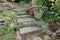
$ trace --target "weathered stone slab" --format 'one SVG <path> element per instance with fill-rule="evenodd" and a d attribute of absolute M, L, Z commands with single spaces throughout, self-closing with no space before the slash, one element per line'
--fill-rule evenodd
<path fill-rule="evenodd" d="M 1 29 L 5 26 L 2 25 L 0 25 L 0 29 Z"/>
<path fill-rule="evenodd" d="M 32 32 L 39 31 L 41 29 L 38 27 L 24 27 L 20 29 L 20 33 L 21 35 L 24 34 Z"/>
<path fill-rule="evenodd" d="M 18 23 L 22 23 L 29 22 L 34 22 L 36 20 L 32 18 L 22 18 L 24 19 L 20 18 L 22 19 L 18 19 Z"/>
<path fill-rule="evenodd" d="M 27 8 L 16 8 L 18 9 L 13 9 L 18 12 L 22 12 L 27 10 Z"/>
<path fill-rule="evenodd" d="M 14 9 L 14 10 L 19 11 L 25 11 L 29 9 L 31 5 L 29 4 L 26 5 L 25 3 L 24 5 L 21 5 L 24 7 Z"/>
<path fill-rule="evenodd" d="M 24 25 L 31 24 L 35 24 L 37 22 L 35 21 L 33 22 L 26 22 L 22 24 Z"/>
<path fill-rule="evenodd" d="M 4 6 L 4 10 L 6 11 L 10 10 L 9 6 Z"/>
<path fill-rule="evenodd" d="M 27 14 L 25 10 L 25 12 L 19 12 L 15 11 L 16 14 L 17 12 L 17 15 L 20 15 L 18 16 L 22 15 Z"/>
<path fill-rule="evenodd" d="M 4 25 L 6 23 L 0 23 L 0 25 Z"/>
<path fill-rule="evenodd" d="M 31 17 L 30 15 L 22 15 L 18 16 L 18 18 L 22 18 Z"/>
<path fill-rule="evenodd" d="M 0 7 L 0 12 L 1 14 L 4 10 L 4 9 L 1 5 Z"/>
<path fill-rule="evenodd" d="M 4 19 L 0 19 L 0 23 L 5 21 L 4 20 Z"/>

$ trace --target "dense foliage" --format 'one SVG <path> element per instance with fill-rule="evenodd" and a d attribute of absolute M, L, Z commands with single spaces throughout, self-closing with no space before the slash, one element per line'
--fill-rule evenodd
<path fill-rule="evenodd" d="M 37 0 L 37 5 L 32 7 L 33 9 L 37 11 L 41 10 L 41 9 L 45 11 L 42 17 L 42 18 L 45 22 L 49 22 L 58 21 L 60 20 L 60 0 L 55 0 L 54 2 L 47 0 Z"/>
<path fill-rule="evenodd" d="M 45 5 L 48 7 L 48 10 L 44 13 L 42 18 L 45 22 L 49 22 L 58 21 L 60 20 L 60 13 L 59 9 L 60 11 L 59 5 L 60 7 L 60 1 L 58 0 L 54 2 L 50 2 L 48 1 L 49 4 Z"/>
<path fill-rule="evenodd" d="M 33 10 L 39 11 L 40 10 L 44 10 L 45 11 L 42 17 L 42 18 L 45 22 L 49 22 L 58 21 L 60 20 L 60 0 L 51 1 L 49 0 L 37 0 L 36 3 L 37 1 L 37 5 L 36 6 L 32 6 Z"/>

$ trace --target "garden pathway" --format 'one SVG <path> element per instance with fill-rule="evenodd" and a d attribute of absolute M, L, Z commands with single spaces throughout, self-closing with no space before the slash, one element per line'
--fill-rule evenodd
<path fill-rule="evenodd" d="M 17 31 L 17 40 L 43 40 L 44 37 L 44 40 L 53 40 L 51 39 L 56 37 L 56 35 L 52 34 L 52 38 L 50 37 L 48 33 L 52 33 L 48 31 L 47 31 L 46 27 L 49 25 L 45 25 L 43 24 L 42 26 L 44 30 L 45 28 L 48 35 L 45 34 L 42 39 L 41 37 L 40 39 L 40 35 L 39 37 L 38 32 L 41 28 L 38 27 L 40 26 L 38 26 L 36 21 L 33 17 L 32 15 L 28 15 L 28 13 L 26 11 L 29 9 L 27 7 L 29 6 L 21 8 L 14 9 L 17 14 L 18 20 L 18 24 L 20 25 L 20 29 L 18 33 Z"/>
<path fill-rule="evenodd" d="M 27 11 L 28 9 L 29 8 L 26 7 L 22 8 L 14 9 L 17 14 L 18 19 L 18 23 L 20 26 L 21 27 L 19 32 L 17 32 L 17 40 L 33 40 L 31 39 L 36 40 L 42 40 L 38 35 L 37 31 L 41 30 L 40 29 L 36 23 L 36 21 L 33 17 L 32 15 L 28 15 Z M 33 34 L 34 35 L 31 34 L 32 32 Z"/>

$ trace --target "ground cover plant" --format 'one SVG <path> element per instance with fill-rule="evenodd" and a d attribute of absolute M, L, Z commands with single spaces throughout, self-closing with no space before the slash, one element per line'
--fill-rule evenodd
<path fill-rule="evenodd" d="M 15 14 L 14 12 L 10 10 L 10 11 L 3 12 L 0 16 L 0 18 L 1 18 L 5 19 L 5 23 L 4 26 L 0 31 L 0 36 L 3 38 L 0 38 L 0 40 L 13 40 L 14 38 L 15 36 L 16 38 L 16 32 L 18 28 L 16 15 Z"/>

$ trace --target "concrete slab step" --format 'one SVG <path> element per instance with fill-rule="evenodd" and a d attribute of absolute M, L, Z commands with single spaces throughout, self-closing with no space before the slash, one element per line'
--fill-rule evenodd
<path fill-rule="evenodd" d="M 32 27 L 37 26 L 38 26 L 36 22 L 31 22 L 27 23 L 24 23 L 20 24 L 19 23 L 20 27 L 24 27 L 29 26 L 27 27 L 32 26 L 34 26 Z"/>
<path fill-rule="evenodd" d="M 5 20 L 4 19 L 0 19 L 0 23 L 5 22 Z"/>
<path fill-rule="evenodd" d="M 2 29 L 4 26 L 5 25 L 0 25 L 0 29 Z"/>
<path fill-rule="evenodd" d="M 37 23 L 35 21 L 33 22 L 28 22 L 22 23 L 26 25 L 27 24 Z"/>
<path fill-rule="evenodd" d="M 25 11 L 29 8 L 23 7 L 25 8 L 18 8 L 14 9 L 14 11 L 21 12 Z"/>
<path fill-rule="evenodd" d="M 40 30 L 40 28 L 38 27 L 22 27 L 24 28 L 20 28 L 20 33 L 21 35 L 26 34 L 31 32 L 35 32 Z"/>
<path fill-rule="evenodd" d="M 18 23 L 23 23 L 34 22 L 36 20 L 32 18 L 20 18 L 22 19 L 18 19 Z"/>
<path fill-rule="evenodd" d="M 20 18 L 28 18 L 33 16 L 30 15 L 21 15 L 16 17 Z"/>
<path fill-rule="evenodd" d="M 27 14 L 25 10 L 25 12 L 16 12 L 15 10 L 15 12 L 18 16 L 21 15 L 26 15 Z"/>
<path fill-rule="evenodd" d="M 6 23 L 0 23 L 0 25 L 4 25 Z"/>
<path fill-rule="evenodd" d="M 8 6 L 4 6 L 4 10 L 6 11 L 10 10 L 10 7 Z"/>

